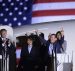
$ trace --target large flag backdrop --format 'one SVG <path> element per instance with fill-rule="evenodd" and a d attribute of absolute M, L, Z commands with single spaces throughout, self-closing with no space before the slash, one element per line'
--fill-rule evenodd
<path fill-rule="evenodd" d="M 0 0 L 0 24 L 3 25 L 8 25 L 14 27 L 23 25 L 28 24 L 34 24 L 46 22 L 56 21 L 67 20 L 75 19 L 75 0 Z"/>
<path fill-rule="evenodd" d="M 55 21 L 68 20 L 75 19 L 75 0 L 0 0 L 0 25 L 10 25 L 8 26 L 16 27 L 28 24 L 34 24 L 48 22 Z M 16 53 L 17 59 L 17 61 L 20 59 L 21 47 L 17 47 Z"/>

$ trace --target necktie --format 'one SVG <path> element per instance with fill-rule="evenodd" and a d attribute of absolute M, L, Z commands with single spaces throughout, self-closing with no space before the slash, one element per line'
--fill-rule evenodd
<path fill-rule="evenodd" d="M 53 45 L 54 44 L 50 44 L 49 49 L 49 55 L 52 55 Z"/>
<path fill-rule="evenodd" d="M 30 53 L 32 48 L 33 47 L 29 45 L 28 48 L 28 52 Z"/>

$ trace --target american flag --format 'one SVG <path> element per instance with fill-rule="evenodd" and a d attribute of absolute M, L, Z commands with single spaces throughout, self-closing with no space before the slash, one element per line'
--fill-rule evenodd
<path fill-rule="evenodd" d="M 33 7 L 33 11 L 32 9 L 33 13 L 32 12 L 33 16 L 32 21 L 33 24 L 38 23 L 47 22 L 56 21 L 69 20 L 75 19 L 75 0 L 35 0 Z"/>
<path fill-rule="evenodd" d="M 0 24 L 3 25 L 8 25 L 14 27 L 23 25 L 27 24 L 31 24 L 32 12 L 32 0 L 0 0 Z"/>
<path fill-rule="evenodd" d="M 18 26 L 24 25 L 27 24 L 34 24 L 46 22 L 56 21 L 67 20 L 75 19 L 75 0 L 0 0 L 0 26 L 1 24 L 4 25 L 8 25 L 13 27 Z"/>

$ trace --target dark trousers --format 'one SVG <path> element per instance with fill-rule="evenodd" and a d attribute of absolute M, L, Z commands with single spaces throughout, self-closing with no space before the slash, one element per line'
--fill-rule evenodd
<path fill-rule="evenodd" d="M 0 71 L 1 71 L 1 58 L 0 60 Z"/>
<path fill-rule="evenodd" d="M 53 57 L 49 57 L 47 63 L 47 71 L 54 71 L 54 61 Z"/>

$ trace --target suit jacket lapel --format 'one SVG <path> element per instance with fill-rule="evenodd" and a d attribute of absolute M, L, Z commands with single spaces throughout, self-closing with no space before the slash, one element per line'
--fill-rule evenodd
<path fill-rule="evenodd" d="M 28 46 L 27 44 L 26 50 L 27 54 L 29 54 L 28 47 Z"/>

